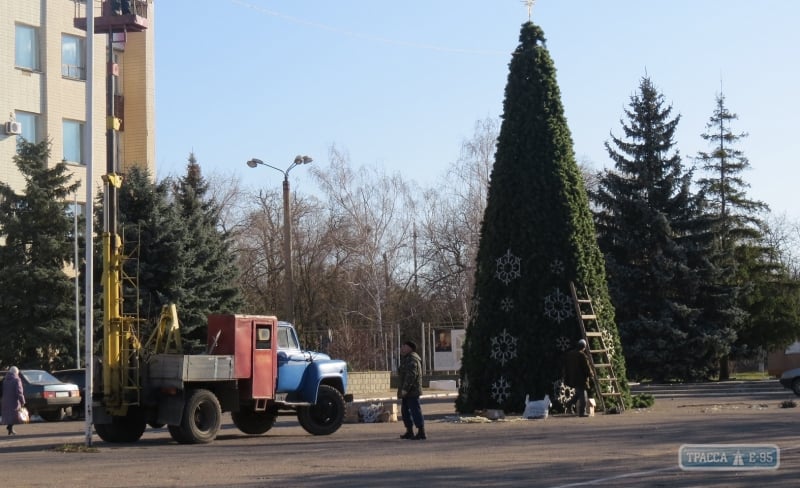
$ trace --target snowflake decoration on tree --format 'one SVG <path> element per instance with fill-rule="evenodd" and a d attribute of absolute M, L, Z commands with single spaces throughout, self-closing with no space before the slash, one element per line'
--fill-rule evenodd
<path fill-rule="evenodd" d="M 496 382 L 492 384 L 492 396 L 498 404 L 502 404 L 510 395 L 510 384 L 504 377 L 500 377 Z"/>
<path fill-rule="evenodd" d="M 564 336 L 561 336 L 556 339 L 556 348 L 562 352 L 566 351 L 571 348 L 571 343 L 570 339 Z"/>
<path fill-rule="evenodd" d="M 556 275 L 560 275 L 564 272 L 565 266 L 564 268 L 564 263 L 560 260 L 559 259 L 555 259 L 550 265 L 550 272 Z"/>
<path fill-rule="evenodd" d="M 569 317 L 574 316 L 574 305 L 570 297 L 562 293 L 559 289 L 555 289 L 553 293 L 545 297 L 544 302 L 544 315 L 554 320 L 559 323 Z"/>
<path fill-rule="evenodd" d="M 607 350 L 609 358 L 613 358 L 615 354 L 615 347 L 612 335 L 607 329 L 602 329 L 601 332 L 604 344 Z"/>
<path fill-rule="evenodd" d="M 506 254 L 496 260 L 496 272 L 495 276 L 507 286 L 512 280 L 521 276 L 520 267 L 521 259 L 518 257 L 511 254 L 510 249 L 508 249 Z"/>
<path fill-rule="evenodd" d="M 507 297 L 502 300 L 500 305 L 501 309 L 505 312 L 508 312 L 514 308 L 514 303 L 513 299 Z"/>
<path fill-rule="evenodd" d="M 509 361 L 517 356 L 516 345 L 518 339 L 509 334 L 505 328 L 498 336 L 491 338 L 492 347 L 491 358 L 499 361 L 504 366 Z"/>
<path fill-rule="evenodd" d="M 554 396 L 558 404 L 565 406 L 568 401 L 572 398 L 575 393 L 574 389 L 565 385 L 560 378 L 553 383 Z"/>

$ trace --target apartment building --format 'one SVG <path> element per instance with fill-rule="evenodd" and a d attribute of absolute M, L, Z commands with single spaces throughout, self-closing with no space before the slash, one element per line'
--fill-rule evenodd
<path fill-rule="evenodd" d="M 110 151 L 121 173 L 133 166 L 147 167 L 155 175 L 154 0 L 132 0 L 124 3 L 134 11 L 115 11 L 116 3 L 108 0 L 0 0 L 0 180 L 21 191 L 25 184 L 13 161 L 18 138 L 39 142 L 48 138 L 51 142 L 51 164 L 66 160 L 74 180 L 82 182 L 77 197 L 81 213 L 84 207 L 87 180 L 91 179 L 96 190 L 102 187 L 101 176 L 105 174 Z M 96 32 L 93 40 L 92 79 L 87 81 L 86 28 L 87 11 L 93 14 Z M 87 148 L 87 85 L 92 82 L 92 144 Z M 113 72 L 111 97 L 107 88 L 108 72 Z M 108 98 L 113 100 L 113 117 L 107 116 Z M 91 153 L 93 175 L 87 176 L 87 163 Z"/>

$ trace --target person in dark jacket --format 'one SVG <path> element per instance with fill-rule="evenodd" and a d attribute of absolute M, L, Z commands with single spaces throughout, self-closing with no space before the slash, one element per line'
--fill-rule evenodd
<path fill-rule="evenodd" d="M 578 343 L 577 348 L 568 352 L 565 357 L 564 362 L 564 383 L 568 386 L 575 389 L 575 395 L 569 400 L 565 406 L 567 411 L 577 403 L 577 414 L 582 417 L 588 416 L 586 409 L 587 400 L 586 395 L 590 385 L 590 380 L 592 377 L 592 369 L 586 351 L 586 341 L 582 338 Z"/>
<path fill-rule="evenodd" d="M 403 422 L 407 431 L 400 437 L 403 439 L 424 440 L 426 436 L 424 425 L 424 419 L 421 408 L 420 399 L 422 392 L 421 382 L 422 370 L 421 358 L 416 352 L 416 343 L 407 340 L 401 347 L 401 358 L 398 370 L 399 381 L 398 396 L 401 401 L 401 413 Z M 415 425 L 418 430 L 417 435 L 412 432 Z"/>
<path fill-rule="evenodd" d="M 19 371 L 16 366 L 12 366 L 5 376 L 2 387 L 2 406 L 1 411 L 3 423 L 7 426 L 8 435 L 17 435 L 14 429 L 14 425 L 18 422 L 18 412 L 25 404 L 22 381 L 19 377 Z"/>
<path fill-rule="evenodd" d="M 115 15 L 129 15 L 132 13 L 131 6 L 131 0 L 112 0 L 112 7 Z"/>

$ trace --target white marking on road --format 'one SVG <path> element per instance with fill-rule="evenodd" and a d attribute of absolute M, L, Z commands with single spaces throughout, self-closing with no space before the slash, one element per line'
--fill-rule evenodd
<path fill-rule="evenodd" d="M 678 466 L 669 467 L 649 470 L 603 478 L 589 480 L 562 485 L 559 485 L 551 488 L 566 488 L 593 485 L 626 478 L 644 476 L 673 470 L 678 471 L 680 470 Z M 781 452 L 791 451 L 800 449 L 800 445 L 795 446 L 779 448 Z"/>
<path fill-rule="evenodd" d="M 563 488 L 585 486 L 597 484 L 615 480 L 633 477 L 644 476 L 656 473 L 674 470 L 677 471 L 679 470 L 678 466 L 671 466 L 673 467 L 662 468 L 626 474 L 603 478 L 601 478 L 563 485 L 560 485 L 552 488 Z"/>

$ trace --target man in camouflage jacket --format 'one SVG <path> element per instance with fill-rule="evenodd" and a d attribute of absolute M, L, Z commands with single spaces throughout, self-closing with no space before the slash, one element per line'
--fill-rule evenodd
<path fill-rule="evenodd" d="M 401 401 L 401 413 L 403 422 L 407 431 L 400 437 L 403 439 L 424 440 L 426 436 L 424 426 L 424 418 L 421 410 L 420 397 L 422 393 L 421 381 L 422 371 L 421 359 L 416 352 L 416 343 L 407 340 L 401 347 L 401 358 L 398 370 L 399 380 L 398 397 Z M 414 436 L 413 429 L 415 425 L 419 432 Z"/>

